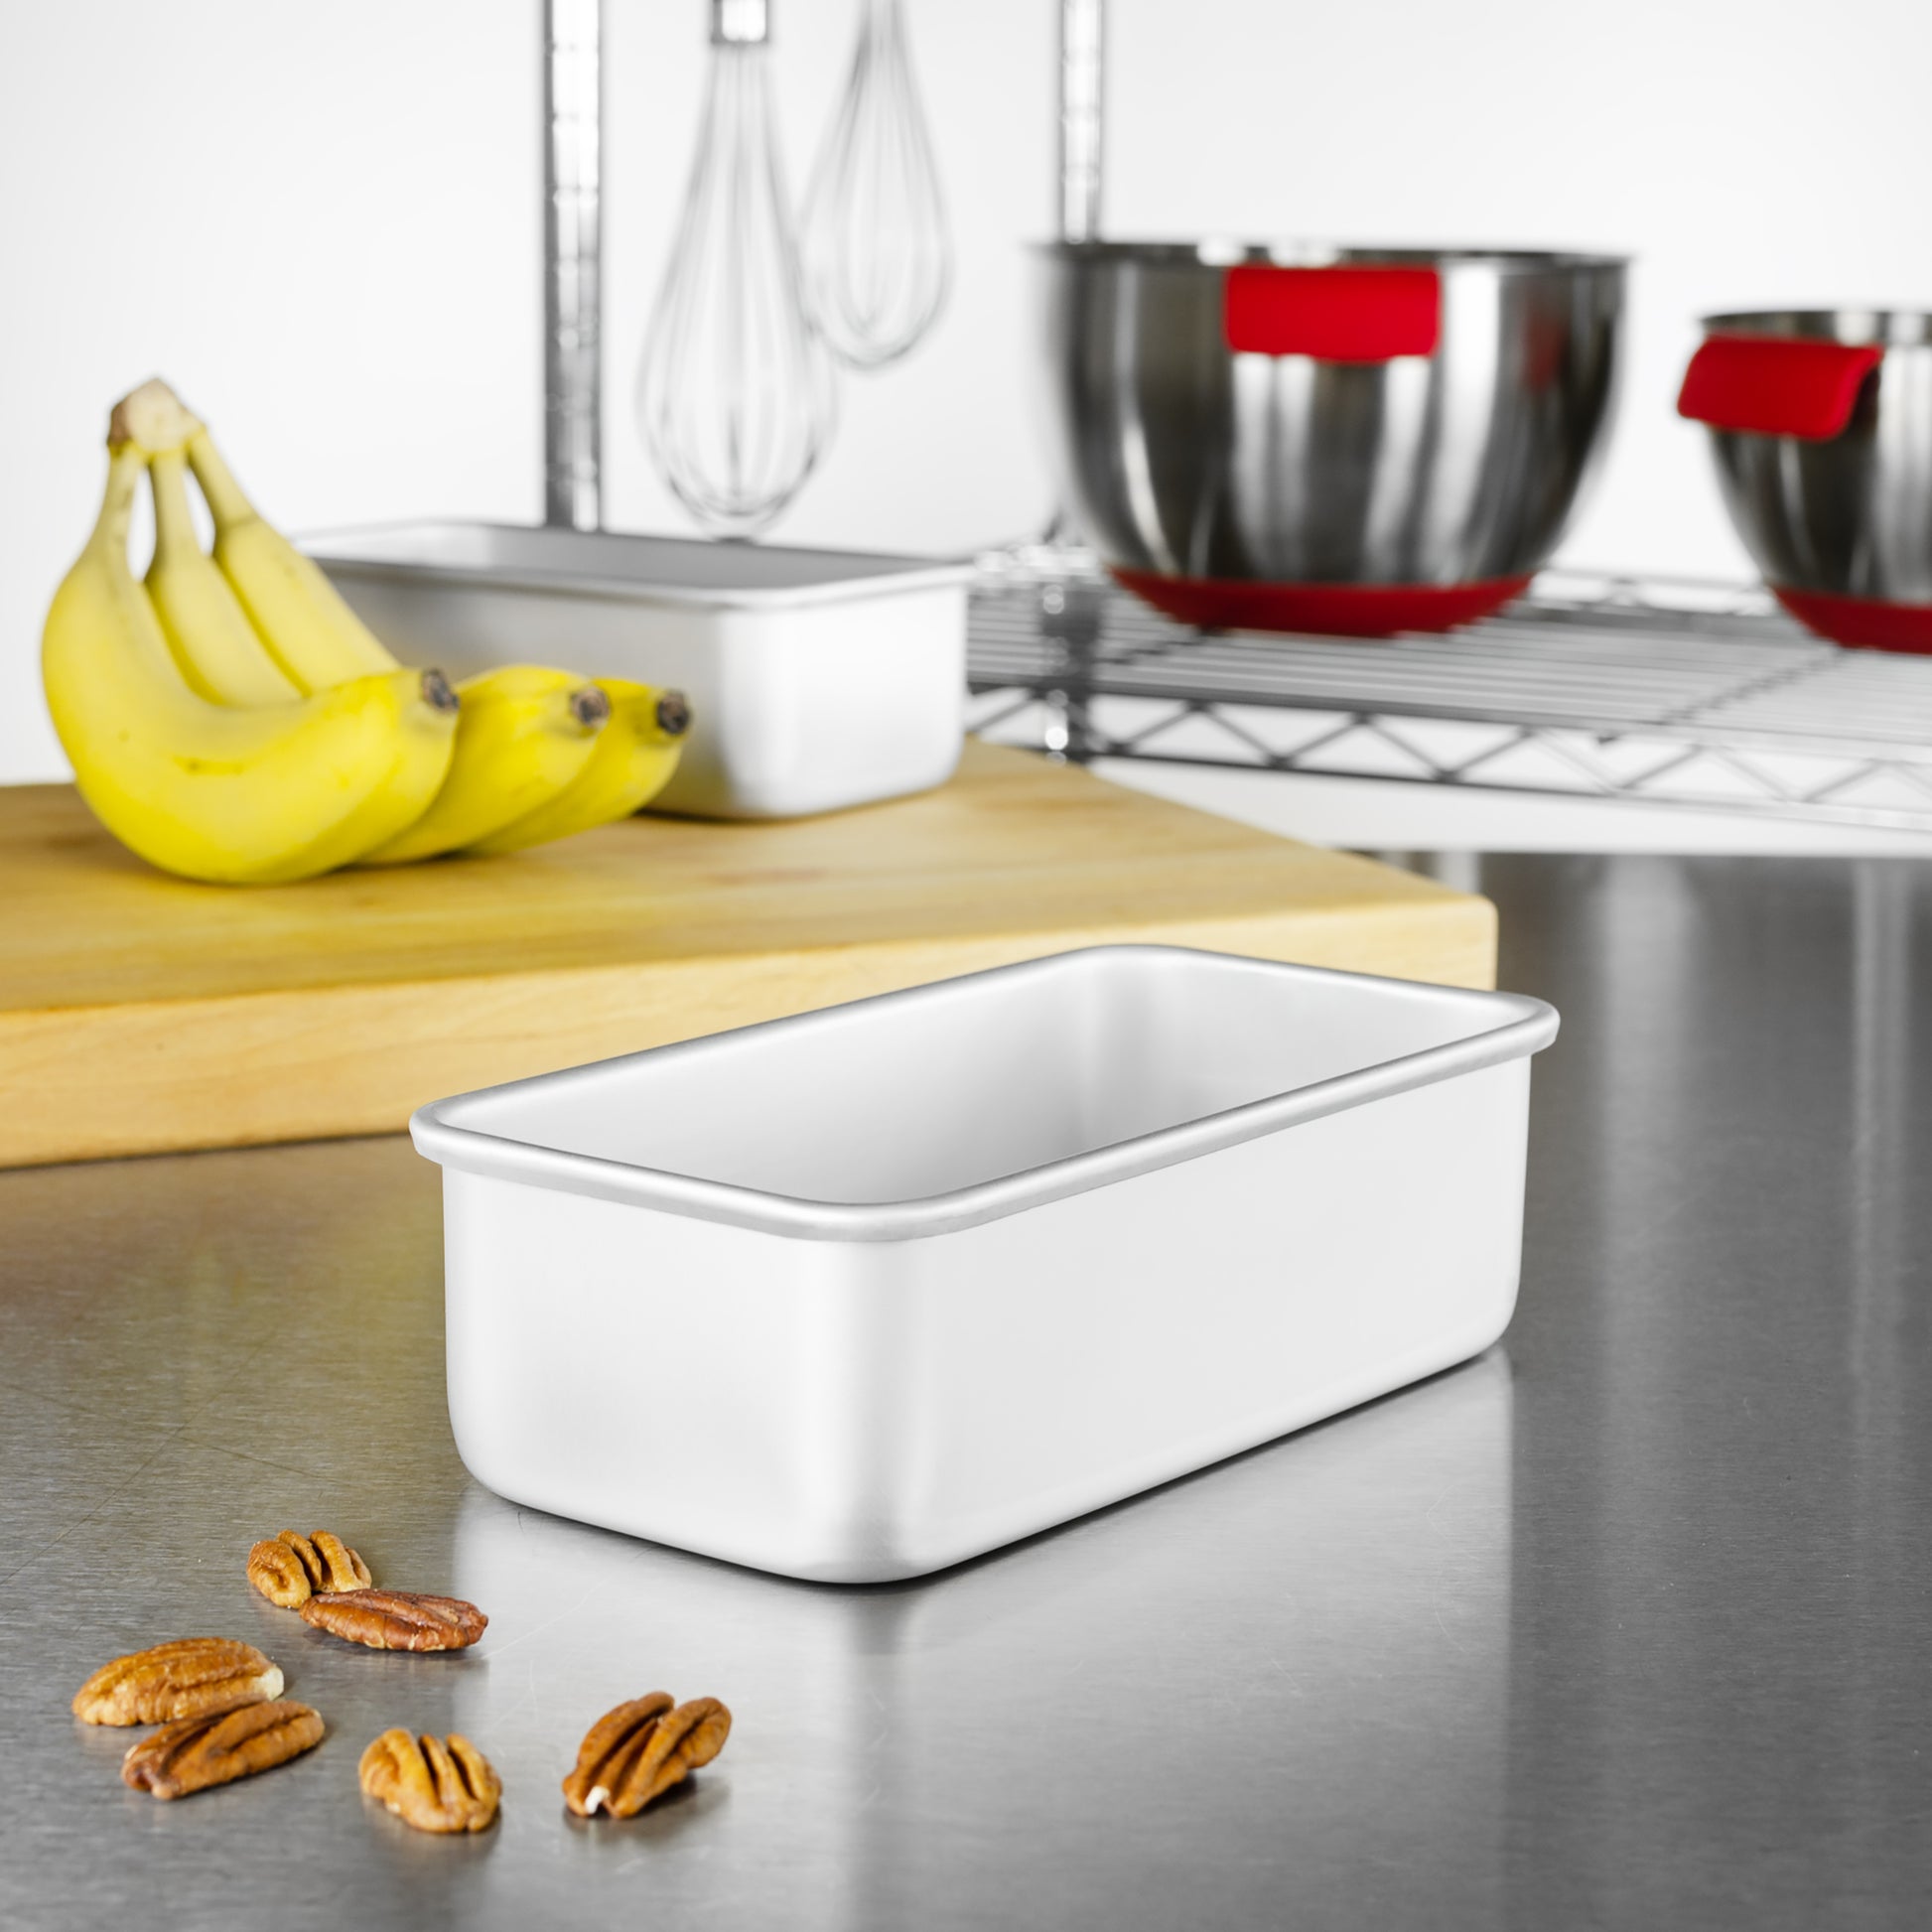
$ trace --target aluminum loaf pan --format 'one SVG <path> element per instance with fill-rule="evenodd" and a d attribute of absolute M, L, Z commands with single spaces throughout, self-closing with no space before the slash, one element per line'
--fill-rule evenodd
<path fill-rule="evenodd" d="M 513 1501 L 766 1570 L 821 1581 L 874 1582 L 926 1574 L 1132 1494 L 1466 1359 L 1497 1339 L 1515 1305 L 1520 1249 L 1530 1057 L 1556 1035 L 1557 1014 L 1540 1002 L 1163 947 L 1120 946 L 1071 952 L 510 1084 L 427 1106 L 410 1124 L 417 1148 L 445 1168 L 448 1398 L 459 1452 L 478 1478 Z"/>
<path fill-rule="evenodd" d="M 399 655 L 461 677 L 504 663 L 537 662 L 678 688 L 692 701 L 693 728 L 676 772 L 650 809 L 708 817 L 783 819 L 932 788 L 952 774 L 963 738 L 966 566 L 910 558 L 468 522 L 421 522 L 330 533 L 304 542 L 364 621 Z"/>

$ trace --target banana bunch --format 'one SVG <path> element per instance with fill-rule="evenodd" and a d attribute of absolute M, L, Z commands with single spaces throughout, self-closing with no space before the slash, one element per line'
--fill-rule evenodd
<path fill-rule="evenodd" d="M 91 537 L 57 592 L 44 628 L 42 663 L 48 706 L 84 799 L 114 836 L 156 867 L 197 880 L 256 884 L 301 880 L 348 864 L 389 865 L 456 852 L 503 853 L 554 840 L 633 813 L 671 777 L 690 719 L 682 696 L 640 684 L 530 666 L 498 668 L 452 687 L 438 671 L 404 669 L 358 620 L 319 568 L 262 520 L 234 481 L 204 425 L 158 380 L 124 398 L 110 418 L 106 490 Z M 144 583 L 134 576 L 127 553 L 131 511 L 144 477 L 154 497 L 155 553 Z M 202 551 L 187 491 L 191 470 L 214 520 L 213 556 Z"/>

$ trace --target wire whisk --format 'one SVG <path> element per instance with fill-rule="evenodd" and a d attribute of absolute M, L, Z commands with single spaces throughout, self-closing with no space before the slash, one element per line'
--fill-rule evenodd
<path fill-rule="evenodd" d="M 769 524 L 803 485 L 829 441 L 836 411 L 833 364 L 806 311 L 799 260 L 771 115 L 766 66 L 768 23 L 767 0 L 712 0 L 711 69 L 701 130 L 675 245 L 647 332 L 635 394 L 638 427 L 663 479 L 701 526 L 717 536 L 751 536 Z"/>
<path fill-rule="evenodd" d="M 865 11 L 841 105 L 813 169 L 801 222 L 806 292 L 812 319 L 841 359 L 858 368 L 877 368 L 905 354 L 929 330 L 943 307 L 951 279 L 951 245 L 940 184 L 906 43 L 900 0 L 861 0 Z"/>

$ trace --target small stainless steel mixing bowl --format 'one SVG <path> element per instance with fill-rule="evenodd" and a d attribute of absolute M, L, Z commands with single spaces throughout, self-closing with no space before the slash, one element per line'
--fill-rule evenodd
<path fill-rule="evenodd" d="M 1680 409 L 1709 428 L 1724 500 L 1740 537 L 1778 599 L 1812 628 L 1841 642 L 1932 651 L 1932 316 L 1921 312 L 1834 310 L 1724 314 L 1704 319 L 1707 340 L 1688 373 Z"/>
<path fill-rule="evenodd" d="M 1062 496 L 1114 574 L 1163 610 L 1201 624 L 1373 633 L 1449 627 L 1507 603 L 1552 552 L 1603 442 L 1613 396 L 1626 264 L 1614 257 L 1526 252 L 1352 248 L 1315 252 L 1216 243 L 1059 242 L 1043 245 L 1048 412 Z"/>

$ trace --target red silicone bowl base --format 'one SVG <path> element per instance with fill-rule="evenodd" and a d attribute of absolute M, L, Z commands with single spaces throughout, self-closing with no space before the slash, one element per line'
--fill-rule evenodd
<path fill-rule="evenodd" d="M 1775 596 L 1788 612 L 1814 632 L 1838 644 L 1907 653 L 1932 654 L 1932 607 L 1771 587 Z"/>
<path fill-rule="evenodd" d="M 1176 577 L 1111 566 L 1114 578 L 1156 609 L 1183 622 L 1208 628 L 1247 629 L 1381 638 L 1412 631 L 1445 631 L 1487 617 L 1522 594 L 1531 581 L 1530 574 L 1454 585 L 1367 585 L 1260 582 Z"/>

